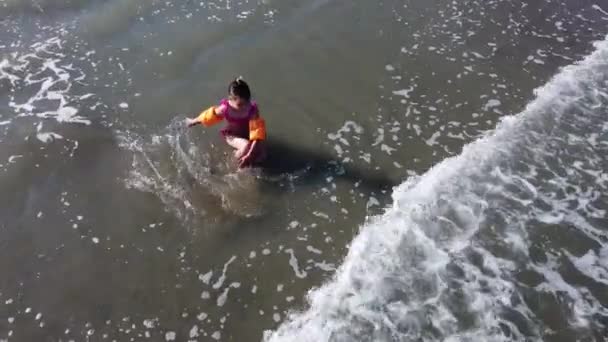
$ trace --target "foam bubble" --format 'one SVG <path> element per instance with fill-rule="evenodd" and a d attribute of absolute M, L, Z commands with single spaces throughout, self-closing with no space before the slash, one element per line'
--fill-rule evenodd
<path fill-rule="evenodd" d="M 60 135 L 56 133 L 50 132 L 47 132 L 43 133 L 37 133 L 36 138 L 37 136 L 37 139 L 44 143 L 49 143 L 54 141 L 57 140 L 63 139 L 63 136 Z"/>
<path fill-rule="evenodd" d="M 211 286 L 215 289 L 219 289 L 222 285 L 226 278 L 226 273 L 229 265 L 236 260 L 236 256 L 233 255 L 224 265 L 221 276 L 217 279 L 217 281 Z"/>
<path fill-rule="evenodd" d="M 289 262 L 289 264 L 293 270 L 295 275 L 299 278 L 304 278 L 307 276 L 307 272 L 303 270 L 300 269 L 298 261 L 296 257 L 295 256 L 293 249 L 287 249 L 284 251 L 290 255 Z"/>
<path fill-rule="evenodd" d="M 149 329 L 153 329 L 155 327 L 156 319 L 145 319 L 142 323 L 144 327 L 148 328 Z"/>
<path fill-rule="evenodd" d="M 210 284 L 209 283 L 213 274 L 213 271 L 210 271 L 204 274 L 199 274 L 198 278 L 204 283 L 206 284 Z"/>
<path fill-rule="evenodd" d="M 197 325 L 195 325 L 190 329 L 189 334 L 189 336 L 192 340 L 193 339 L 199 336 L 199 329 Z"/>
<path fill-rule="evenodd" d="M 176 337 L 176 333 L 172 331 L 169 331 L 165 333 L 165 340 L 168 341 L 174 341 Z"/>

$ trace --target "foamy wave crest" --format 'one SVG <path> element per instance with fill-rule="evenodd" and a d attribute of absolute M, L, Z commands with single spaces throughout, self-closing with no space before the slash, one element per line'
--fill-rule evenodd
<path fill-rule="evenodd" d="M 596 44 L 596 51 L 580 62 L 562 69 L 551 81 L 536 91 L 536 97 L 521 114 L 504 118 L 492 133 L 466 146 L 460 155 L 443 161 L 418 178 L 408 180 L 394 190 L 392 207 L 383 215 L 367 222 L 353 241 L 348 254 L 332 280 L 308 294 L 309 309 L 292 313 L 276 331 L 266 331 L 264 341 L 405 341 L 409 340 L 492 341 L 599 338 L 608 320 L 605 294 L 608 289 L 605 283 L 606 264 L 597 257 L 607 254 L 608 232 L 604 229 L 608 182 L 605 171 L 608 131 L 604 109 L 608 104 L 608 40 Z M 562 241 L 577 238 L 577 249 Z M 575 277 L 566 275 L 565 268 L 578 270 Z"/>

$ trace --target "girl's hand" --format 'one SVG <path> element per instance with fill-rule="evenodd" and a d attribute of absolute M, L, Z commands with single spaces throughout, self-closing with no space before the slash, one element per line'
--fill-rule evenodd
<path fill-rule="evenodd" d="M 250 150 L 242 156 L 242 157 L 238 159 L 238 166 L 239 168 L 243 168 L 247 166 L 251 163 L 251 150 Z"/>
<path fill-rule="evenodd" d="M 247 166 L 251 163 L 251 156 L 249 153 L 238 160 L 238 166 L 239 168 L 243 168 Z"/>
<path fill-rule="evenodd" d="M 238 161 L 239 163 L 239 168 L 242 168 L 247 166 L 253 163 L 253 158 L 255 154 L 253 153 L 256 145 L 256 144 L 255 140 L 254 142 L 250 142 L 247 147 L 246 152 Z"/>
<path fill-rule="evenodd" d="M 192 119 L 188 118 L 187 117 L 186 122 L 187 127 L 192 127 L 200 123 L 195 119 Z"/>

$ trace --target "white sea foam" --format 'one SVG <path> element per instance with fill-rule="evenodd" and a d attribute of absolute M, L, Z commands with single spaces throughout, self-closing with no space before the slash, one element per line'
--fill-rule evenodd
<path fill-rule="evenodd" d="M 593 190 L 577 192 L 576 196 L 562 195 L 567 186 L 572 187 L 581 171 L 563 170 L 564 161 L 557 161 L 551 144 L 564 143 L 564 131 L 575 130 L 577 134 L 608 134 L 598 122 L 605 122 L 605 113 L 594 110 L 594 103 L 605 106 L 608 101 L 608 40 L 596 44 L 596 51 L 581 62 L 563 69 L 548 83 L 536 91 L 537 98 L 520 114 L 503 119 L 494 132 L 466 146 L 459 156 L 446 159 L 423 175 L 406 181 L 393 192 L 393 205 L 387 212 L 364 226 L 351 245 L 348 254 L 332 280 L 308 294 L 309 307 L 306 311 L 291 313 L 277 330 L 265 334 L 265 341 L 345 341 L 444 340 L 448 341 L 477 340 L 507 341 L 539 340 L 552 331 L 526 303 L 514 278 L 517 270 L 523 266 L 543 279 L 534 289 L 566 300 L 568 319 L 580 334 L 593 328 L 590 324 L 593 315 L 608 316 L 608 311 L 588 289 L 570 284 L 559 272 L 560 259 L 547 253 L 545 261 L 530 261 L 531 234 L 526 227 L 545 214 L 552 215 L 549 224 L 566 223 L 596 243 L 605 245 L 597 252 L 591 252 L 579 257 L 571 256 L 572 263 L 584 274 L 602 283 L 606 275 L 604 262 L 598 257 L 605 254 L 606 232 L 597 229 L 580 214 L 581 209 L 592 213 L 602 209 L 587 205 L 598 198 Z M 587 162 L 586 175 L 602 169 L 602 158 L 584 144 L 575 145 L 588 156 L 571 155 Z M 507 254 L 503 256 L 484 245 L 490 243 L 503 244 L 502 240 L 478 239 L 477 234 L 504 234 Z M 522 173 L 511 166 L 512 160 L 521 160 L 525 154 L 529 172 Z M 528 199 L 541 199 L 545 205 L 538 207 L 530 206 Z M 534 170 L 535 163 L 541 163 L 548 174 L 540 174 Z M 497 216 L 504 224 L 492 225 L 491 216 Z M 573 199 L 580 205 L 572 210 Z M 606 181 L 598 184 L 606 191 Z M 502 172 L 492 173 L 498 166 Z"/>
<path fill-rule="evenodd" d="M 33 44 L 31 53 L 24 54 L 15 58 L 12 64 L 5 60 L 0 65 L 0 78 L 8 78 L 12 83 L 21 82 L 27 85 L 35 85 L 39 87 L 35 94 L 27 99 L 27 101 L 21 103 L 11 100 L 9 104 L 19 116 L 30 116 L 35 115 L 42 118 L 52 118 L 60 122 L 90 124 L 90 120 L 77 115 L 79 110 L 69 103 L 72 95 L 70 93 L 72 86 L 73 70 L 71 65 L 62 61 L 65 56 L 61 51 L 62 41 L 59 37 L 53 37 L 43 42 Z M 54 108 L 47 105 L 40 107 L 39 103 L 44 100 L 53 101 L 58 104 Z M 28 70 L 29 74 L 24 77 L 15 76 L 24 70 Z M 46 57 L 39 57 L 43 52 Z M 13 70 L 12 74 L 6 70 Z M 41 63 L 33 63 L 41 60 Z"/>

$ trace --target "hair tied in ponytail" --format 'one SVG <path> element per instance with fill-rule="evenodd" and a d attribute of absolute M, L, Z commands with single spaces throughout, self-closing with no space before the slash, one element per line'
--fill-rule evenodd
<path fill-rule="evenodd" d="M 229 95 L 237 96 L 249 101 L 251 97 L 251 92 L 247 83 L 243 80 L 242 76 L 238 76 L 234 81 L 232 81 L 228 88 L 228 91 Z"/>

